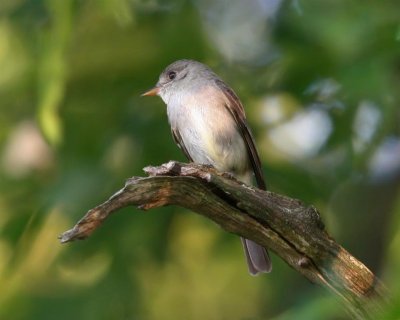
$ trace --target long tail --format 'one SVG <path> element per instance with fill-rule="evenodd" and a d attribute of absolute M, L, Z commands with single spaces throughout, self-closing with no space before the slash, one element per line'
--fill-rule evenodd
<path fill-rule="evenodd" d="M 267 273 L 271 272 L 272 268 L 272 264 L 267 250 L 263 247 L 252 241 L 244 238 L 241 238 L 250 274 L 254 276 L 258 275 L 260 273 Z"/>

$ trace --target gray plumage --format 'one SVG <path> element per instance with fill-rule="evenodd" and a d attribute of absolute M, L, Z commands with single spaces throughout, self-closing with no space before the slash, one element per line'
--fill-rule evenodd
<path fill-rule="evenodd" d="M 262 172 L 260 160 L 249 128 L 246 120 L 244 110 L 240 101 L 234 92 L 210 69 L 205 65 L 199 62 L 191 60 L 180 60 L 171 64 L 163 71 L 155 88 L 149 91 L 144 95 L 159 95 L 166 104 L 168 117 L 174 139 L 190 161 L 203 164 L 210 164 L 220 171 L 230 172 L 239 180 L 251 185 L 254 173 L 258 185 L 261 189 L 265 189 L 265 184 Z M 249 271 L 253 276 L 261 272 L 270 272 L 272 267 L 268 253 L 264 248 L 250 240 L 242 239 L 243 246 L 248 264 Z"/>

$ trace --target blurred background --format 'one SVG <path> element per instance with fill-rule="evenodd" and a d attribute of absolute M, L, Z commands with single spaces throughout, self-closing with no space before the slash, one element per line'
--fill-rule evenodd
<path fill-rule="evenodd" d="M 386 310 L 385 319 L 400 319 L 400 85 L 400 12 L 397 1 L 364 1 L 200 0 L 62 0 L 1 0 L 0 8 L 0 319 L 348 319 L 348 315 L 334 296 L 304 279 L 273 254 L 273 274 L 253 278 L 249 276 L 238 237 L 223 231 L 205 218 L 178 207 L 162 208 L 145 213 L 135 208 L 127 208 L 114 215 L 87 240 L 60 246 L 56 236 L 74 225 L 89 209 L 102 202 L 122 186 L 128 177 L 144 175 L 141 168 L 174 160 L 186 161 L 172 140 L 162 99 L 141 98 L 140 94 L 154 85 L 165 66 L 181 57 L 195 59 L 210 65 L 241 97 L 260 152 L 269 189 L 301 200 L 318 208 L 332 236 L 385 282 L 396 302 Z"/>

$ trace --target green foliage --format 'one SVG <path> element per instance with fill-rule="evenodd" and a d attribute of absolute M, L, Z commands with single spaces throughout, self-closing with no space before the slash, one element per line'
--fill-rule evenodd
<path fill-rule="evenodd" d="M 56 236 L 69 228 L 90 208 L 101 202 L 123 185 L 125 178 L 142 175 L 143 166 L 184 159 L 170 137 L 164 104 L 158 99 L 141 98 L 140 94 L 155 83 L 160 72 L 168 63 L 181 58 L 197 59 L 211 66 L 237 91 L 243 102 L 260 151 L 269 188 L 314 204 L 321 212 L 328 229 L 335 238 L 383 279 L 393 294 L 395 303 L 386 311 L 385 319 L 400 318 L 400 256 L 400 115 L 399 100 L 400 14 L 397 1 L 250 1 L 244 6 L 242 1 L 126 0 L 79 1 L 1 0 L 0 8 L 0 319 L 7 319 L 281 319 L 339 319 L 348 317 L 334 297 L 307 282 L 275 257 L 273 274 L 254 278 L 248 276 L 238 237 L 223 232 L 201 217 L 174 207 L 158 209 L 144 214 L 134 208 L 126 209 L 112 217 L 89 240 L 60 246 Z"/>

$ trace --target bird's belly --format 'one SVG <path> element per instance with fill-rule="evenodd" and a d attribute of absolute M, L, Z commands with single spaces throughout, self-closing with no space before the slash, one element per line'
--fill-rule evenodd
<path fill-rule="evenodd" d="M 210 164 L 220 171 L 226 171 L 239 174 L 248 170 L 248 160 L 247 151 L 243 139 L 238 130 L 235 122 L 231 115 L 225 109 L 215 110 L 211 110 L 206 107 L 194 108 L 186 113 L 181 113 L 181 118 L 177 125 L 185 146 L 187 150 L 194 162 L 204 164 Z"/>

